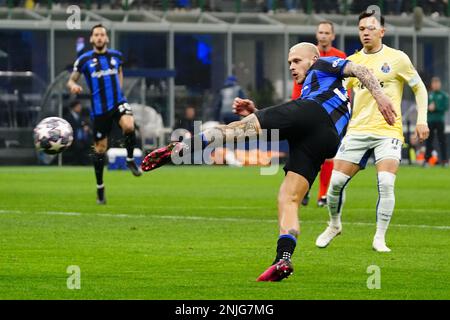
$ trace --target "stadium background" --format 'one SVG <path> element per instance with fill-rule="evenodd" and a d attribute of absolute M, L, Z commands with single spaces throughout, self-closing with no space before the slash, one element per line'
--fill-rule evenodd
<path fill-rule="evenodd" d="M 235 74 L 240 84 L 261 108 L 289 99 L 292 84 L 285 59 L 289 47 L 300 41 L 315 42 L 315 29 L 318 21 L 329 20 L 335 24 L 336 32 L 335 46 L 350 55 L 360 47 L 357 31 L 357 14 L 371 4 L 378 5 L 387 16 L 387 32 L 383 42 L 407 53 L 427 85 L 431 76 L 441 76 L 444 90 L 450 91 L 448 54 L 450 45 L 449 19 L 450 5 L 442 1 L 332 1 L 300 1 L 294 9 L 284 1 L 267 2 L 261 0 L 167 1 L 79 1 L 75 3 L 68 1 L 0 1 L 0 164 L 37 164 L 37 157 L 32 144 L 32 127 L 45 115 L 62 115 L 70 100 L 65 84 L 77 52 L 76 47 L 82 36 L 86 48 L 90 48 L 88 35 L 91 27 L 100 22 L 110 29 L 110 47 L 123 51 L 125 58 L 125 92 L 130 102 L 151 106 L 161 115 L 166 132 L 177 127 L 185 106 L 189 104 L 196 107 L 199 120 L 207 121 L 212 119 L 212 107 L 214 96 L 228 75 Z M 411 91 L 406 88 L 402 107 L 405 125 L 408 120 L 415 124 L 414 100 Z M 67 21 L 73 12 L 65 12 L 71 3 L 81 7 L 81 29 L 68 30 Z M 88 94 L 81 96 L 85 108 L 89 107 Z M 415 14 L 417 5 L 423 9 L 424 16 Z"/>
<path fill-rule="evenodd" d="M 275 300 L 298 299 L 450 299 L 449 241 L 450 219 L 448 168 L 402 165 L 396 183 L 396 208 L 386 240 L 393 251 L 386 256 L 371 250 L 371 239 L 375 226 L 375 208 L 378 196 L 375 169 L 370 166 L 355 177 L 349 187 L 343 217 L 344 232 L 327 250 L 320 250 L 313 244 L 326 225 L 328 213 L 313 203 L 301 209 L 301 236 L 293 260 L 296 269 L 294 275 L 281 283 L 257 283 L 255 278 L 271 261 L 277 236 L 276 199 L 283 172 L 263 177 L 258 167 L 233 168 L 226 166 L 172 166 L 135 178 L 128 171 L 114 170 L 105 173 L 108 204 L 100 207 L 96 203 L 93 167 L 19 166 L 23 164 L 37 164 L 37 155 L 32 144 L 32 127 L 45 115 L 59 115 L 72 99 L 65 88 L 80 35 L 88 46 L 89 29 L 100 21 L 110 28 L 111 47 L 121 50 L 126 58 L 125 92 L 131 102 L 149 105 L 162 114 L 164 127 L 175 129 L 187 103 L 195 105 L 202 121 L 211 120 L 211 101 L 228 74 L 235 74 L 240 83 L 263 107 L 289 98 L 292 84 L 286 62 L 288 47 L 299 41 L 315 41 L 316 24 L 322 20 L 334 21 L 337 35 L 335 46 L 350 54 L 360 47 L 357 32 L 357 14 L 372 3 L 381 6 L 387 18 L 385 43 L 407 53 L 427 83 L 434 74 L 442 77 L 444 90 L 450 91 L 449 74 L 450 27 L 449 8 L 444 2 L 437 12 L 430 5 L 431 1 L 401 1 L 402 7 L 391 6 L 395 1 L 304 1 L 296 12 L 287 10 L 284 1 L 274 1 L 273 13 L 263 1 L 190 1 L 191 7 L 186 8 L 174 1 L 125 1 L 112 5 L 106 0 L 99 9 L 96 1 L 42 1 L 31 10 L 25 9 L 32 1 L 0 1 L 0 164 L 0 190 L 0 299 L 254 299 Z M 414 100 L 409 88 L 405 88 L 402 108 L 405 122 L 415 123 Z M 68 4 L 75 4 L 81 7 L 81 30 L 67 30 Z M 381 290 L 372 290 L 368 285 L 368 268 L 374 266 L 381 269 Z M 72 265 L 81 268 L 81 290 L 69 288 Z M 423 6 L 424 16 L 414 14 L 416 5 Z M 83 105 L 87 108 L 88 96 L 82 96 Z M 267 88 L 269 82 L 273 85 L 273 96 Z M 312 195 L 318 191 L 314 183 Z"/>

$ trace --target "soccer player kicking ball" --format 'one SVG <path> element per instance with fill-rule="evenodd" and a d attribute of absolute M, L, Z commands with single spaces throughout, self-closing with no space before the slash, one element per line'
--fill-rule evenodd
<path fill-rule="evenodd" d="M 346 54 L 331 45 L 335 39 L 335 32 L 333 23 L 329 21 L 321 21 L 318 25 L 316 31 L 317 46 L 320 53 L 320 57 L 328 57 L 332 56 L 346 59 Z M 326 204 L 326 196 L 333 168 L 333 159 L 328 159 L 322 164 L 319 176 L 319 189 L 317 199 L 317 205 L 323 208 Z M 294 81 L 291 98 L 294 100 L 299 98 L 301 95 L 302 84 L 298 84 Z M 309 199 L 309 191 L 302 201 L 302 205 L 308 205 Z"/>
<path fill-rule="evenodd" d="M 278 202 L 279 234 L 275 259 L 270 267 L 258 277 L 257 281 L 279 281 L 289 276 L 293 272 L 292 257 L 300 230 L 298 216 L 299 202 L 303 199 L 316 177 L 324 160 L 334 156 L 347 127 L 351 112 L 346 90 L 342 86 L 343 77 L 356 76 L 372 92 L 378 104 L 380 111 L 390 125 L 394 124 L 396 115 L 390 101 L 383 92 L 378 82 L 367 68 L 340 58 L 333 57 L 319 58 L 320 54 L 315 45 L 303 42 L 292 47 L 289 52 L 288 61 L 291 73 L 297 83 L 303 83 L 301 99 L 259 110 L 239 121 L 219 126 L 201 133 L 204 148 L 213 143 L 219 133 L 224 141 L 262 134 L 262 129 L 279 130 L 280 139 L 287 139 L 289 146 L 289 159 L 284 169 L 286 174 L 279 191 Z M 167 146 L 154 151 L 145 157 L 141 165 L 143 171 L 149 171 L 169 162 L 173 152 L 180 154 L 189 150 L 190 142 L 173 142 Z M 252 101 L 236 98 L 234 104 L 238 112 L 247 109 L 252 110 L 256 108 Z"/>
<path fill-rule="evenodd" d="M 93 50 L 87 52 L 81 55 L 74 63 L 74 68 L 67 85 L 72 94 L 80 94 L 83 88 L 77 83 L 82 72 L 85 76 L 86 80 L 91 92 L 91 116 L 93 120 L 94 146 L 94 154 L 93 159 L 96 177 L 97 187 L 97 204 L 106 204 L 105 189 L 103 182 L 103 173 L 108 142 L 107 138 L 111 130 L 113 122 L 117 122 L 121 128 L 125 138 L 125 145 L 127 152 L 126 164 L 135 177 L 143 174 L 134 161 L 133 153 L 136 142 L 134 127 L 134 120 L 131 108 L 122 92 L 123 82 L 122 64 L 123 62 L 122 55 L 119 51 L 108 49 L 107 44 L 109 41 L 106 28 L 100 24 L 92 27 L 90 41 L 93 45 Z"/>
<path fill-rule="evenodd" d="M 403 88 L 405 82 L 411 87 L 415 95 L 418 113 L 415 133 L 421 143 L 428 138 L 429 132 L 427 124 L 427 93 L 426 88 L 407 55 L 401 51 L 390 48 L 381 42 L 385 32 L 383 16 L 376 17 L 374 13 L 362 12 L 359 17 L 359 34 L 363 47 L 361 51 L 349 57 L 348 60 L 365 66 L 370 69 L 381 85 L 384 93 L 392 99 L 396 114 L 395 125 L 391 126 L 387 124 L 377 110 L 377 101 L 371 94 L 364 82 L 352 77 L 348 80 L 347 87 L 353 89 L 353 114 L 346 134 L 335 158 L 331 180 L 327 195 L 327 200 L 330 219 L 329 225 L 326 229 L 316 240 L 316 245 L 321 248 L 325 248 L 342 231 L 341 220 L 341 214 L 345 196 L 344 191 L 350 180 L 359 170 L 364 169 L 370 155 L 374 153 L 378 181 L 377 185 L 379 194 L 376 209 L 376 233 L 373 240 L 373 249 L 379 252 L 387 252 L 391 251 L 385 244 L 385 234 L 392 216 L 395 204 L 394 185 L 401 158 L 401 150 L 404 139 L 403 134 L 401 112 L 401 104 Z"/>

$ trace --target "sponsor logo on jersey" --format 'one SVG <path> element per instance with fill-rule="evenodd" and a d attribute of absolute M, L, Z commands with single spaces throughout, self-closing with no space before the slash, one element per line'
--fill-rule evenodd
<path fill-rule="evenodd" d="M 334 66 L 334 68 L 338 66 L 338 64 L 344 59 L 340 59 L 340 58 L 336 60 L 335 60 L 332 65 L 333 68 Z"/>
<path fill-rule="evenodd" d="M 118 71 L 115 69 L 109 69 L 105 70 L 102 70 L 91 73 L 91 77 L 96 78 L 100 78 L 106 76 L 118 74 Z"/>

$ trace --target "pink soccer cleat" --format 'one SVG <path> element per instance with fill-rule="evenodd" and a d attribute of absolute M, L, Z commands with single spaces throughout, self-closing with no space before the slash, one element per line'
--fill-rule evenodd
<path fill-rule="evenodd" d="M 271 266 L 264 272 L 258 277 L 256 281 L 280 281 L 285 278 L 289 277 L 293 272 L 294 271 L 293 266 L 290 260 L 281 259 L 275 264 Z"/>
<path fill-rule="evenodd" d="M 142 161 L 141 166 L 142 171 L 150 171 L 160 167 L 170 162 L 171 160 L 171 156 L 172 152 L 179 152 L 183 149 L 183 144 L 179 142 L 171 142 L 170 144 L 164 147 L 155 150 L 146 155 Z"/>

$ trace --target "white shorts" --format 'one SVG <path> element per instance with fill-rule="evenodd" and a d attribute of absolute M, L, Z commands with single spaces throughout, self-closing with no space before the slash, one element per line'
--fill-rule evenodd
<path fill-rule="evenodd" d="M 336 155 L 335 159 L 351 162 L 359 165 L 361 169 L 364 169 L 370 156 L 374 153 L 375 163 L 387 159 L 393 159 L 401 161 L 402 143 L 399 139 L 372 135 L 352 135 L 346 135 L 343 139 Z"/>

